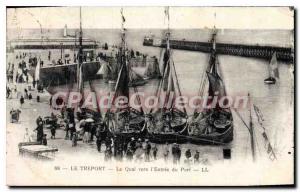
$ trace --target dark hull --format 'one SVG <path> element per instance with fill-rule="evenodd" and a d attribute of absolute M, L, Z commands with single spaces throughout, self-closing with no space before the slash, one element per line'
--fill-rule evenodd
<path fill-rule="evenodd" d="M 166 142 L 171 143 L 175 143 L 182 144 L 188 142 L 188 138 L 186 137 L 188 134 L 187 123 L 184 124 L 179 127 L 181 128 L 177 127 L 177 128 L 182 130 L 181 132 L 173 133 L 162 133 L 164 132 L 158 133 L 148 133 L 147 136 L 151 142 L 159 144 L 165 144 Z"/>
<path fill-rule="evenodd" d="M 276 83 L 276 79 L 271 77 L 270 77 L 264 80 L 265 85 L 266 84 L 275 84 Z"/>
<path fill-rule="evenodd" d="M 129 126 L 139 127 L 143 127 L 140 131 L 136 131 L 122 132 L 115 132 L 110 129 L 106 130 L 108 131 L 108 135 L 113 136 L 117 136 L 117 137 L 122 139 L 122 141 L 126 141 L 126 142 L 130 141 L 133 136 L 135 139 L 140 138 L 146 138 L 147 133 L 147 129 L 143 126 L 145 126 L 145 121 L 143 121 L 137 124 L 132 125 L 132 124 Z"/>
<path fill-rule="evenodd" d="M 75 63 L 74 64 L 56 65 L 57 66 L 42 67 L 40 70 L 40 83 L 42 83 L 44 87 L 60 86 L 61 85 L 69 84 L 73 83 L 77 81 L 77 69 L 78 65 L 79 64 Z M 82 70 L 83 74 L 83 78 L 86 82 L 86 80 L 91 80 L 96 78 L 96 74 L 100 68 L 100 62 L 84 62 Z M 33 70 L 30 70 L 30 74 L 34 77 L 35 73 L 35 69 L 31 69 Z"/>
<path fill-rule="evenodd" d="M 146 84 L 148 82 L 145 80 L 140 80 L 142 81 L 134 82 L 135 83 L 130 82 L 128 86 L 131 87 L 141 86 Z"/>
<path fill-rule="evenodd" d="M 188 141 L 193 144 L 200 145 L 221 145 L 229 143 L 233 140 L 233 125 L 231 125 L 227 130 L 222 133 L 218 133 L 203 135 L 192 135 L 188 136 Z"/>
<path fill-rule="evenodd" d="M 233 126 L 231 126 L 231 127 L 221 134 L 207 135 L 188 135 L 188 131 L 187 127 L 182 129 L 184 130 L 180 133 L 149 133 L 146 128 L 139 132 L 123 132 L 113 133 L 109 131 L 108 135 L 115 135 L 120 138 L 124 141 L 130 141 L 130 140 L 133 136 L 135 139 L 139 138 L 144 139 L 148 139 L 153 143 L 160 144 L 171 143 L 175 143 L 180 144 L 189 143 L 197 145 L 224 145 L 230 143 L 233 139 Z"/>
<path fill-rule="evenodd" d="M 136 111 L 136 110 L 131 108 L 131 111 L 129 125 L 129 130 L 125 131 L 123 128 L 122 126 L 116 127 L 115 127 L 108 125 L 109 129 L 108 128 L 109 134 L 109 135 L 113 135 L 117 136 L 123 140 L 125 141 L 129 141 L 132 137 L 137 138 L 145 138 L 146 134 L 147 134 L 147 130 L 145 126 L 145 120 L 140 112 Z M 118 112 L 112 114 L 114 115 L 109 117 L 110 121 L 111 121 L 117 117 L 115 116 Z"/>
<path fill-rule="evenodd" d="M 142 130 L 138 132 L 125 132 L 111 133 L 109 134 L 115 135 L 120 138 L 122 138 L 122 140 L 127 142 L 131 140 L 132 136 L 133 137 L 136 139 L 140 138 L 142 139 L 146 138 L 147 133 L 146 129 L 144 130 Z"/>

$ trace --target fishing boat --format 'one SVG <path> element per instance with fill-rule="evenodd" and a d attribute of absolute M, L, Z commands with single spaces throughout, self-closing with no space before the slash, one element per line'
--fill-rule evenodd
<path fill-rule="evenodd" d="M 120 68 L 114 90 L 114 92 L 111 96 L 111 108 L 107 111 L 105 121 L 110 133 L 110 134 L 119 136 L 125 139 L 129 139 L 132 137 L 143 137 L 146 133 L 147 130 L 144 125 L 145 123 L 144 112 L 142 108 L 138 109 L 132 108 L 129 103 L 130 97 L 130 92 L 129 88 L 130 80 L 130 75 L 132 75 L 131 69 L 129 66 L 129 60 L 128 55 L 126 52 L 125 32 L 124 25 L 125 19 L 123 15 L 123 11 L 121 9 L 122 21 L 122 31 L 121 38 L 122 40 L 118 55 L 120 56 L 118 60 Z M 116 100 L 122 97 L 127 99 L 127 103 L 124 99 L 122 107 L 116 107 Z M 133 85 L 133 91 L 137 93 L 137 88 Z M 137 97 L 138 103 L 140 104 L 140 99 L 141 98 Z M 115 106 L 115 108 L 112 107 Z"/>
<path fill-rule="evenodd" d="M 164 104 L 162 108 L 155 109 L 151 109 L 149 114 L 147 114 L 146 122 L 146 126 L 148 131 L 148 136 L 151 142 L 158 143 L 164 143 L 169 142 L 183 143 L 187 141 L 185 135 L 187 135 L 187 116 L 186 109 L 183 107 L 180 109 L 175 106 L 173 101 L 176 96 L 182 96 L 180 88 L 172 55 L 169 42 L 170 37 L 170 33 L 169 28 L 166 36 L 167 44 L 165 54 L 164 53 L 163 78 L 159 82 L 156 93 L 160 101 L 162 98 Z M 165 12 L 166 15 L 169 19 L 169 9 L 167 8 Z M 165 97 L 161 96 L 165 93 Z M 169 106 L 169 101 L 172 103 Z"/>
<path fill-rule="evenodd" d="M 118 53 L 117 53 L 115 58 L 109 58 L 106 62 L 102 62 L 101 68 L 100 69 L 97 74 L 101 75 L 102 77 L 105 81 L 107 83 L 110 81 L 116 81 L 119 72 L 121 67 L 120 65 L 121 61 L 121 55 Z M 140 86 L 141 86 L 147 83 L 147 81 L 131 67 L 131 62 L 132 58 L 128 58 L 129 61 L 128 68 L 130 68 L 129 73 L 129 87 Z"/>
<path fill-rule="evenodd" d="M 205 109 L 198 113 L 198 109 L 195 109 L 193 116 L 189 124 L 189 129 L 188 127 L 190 142 L 196 144 L 223 144 L 231 142 L 233 139 L 233 121 L 232 114 L 229 108 L 221 108 L 217 101 L 216 107 L 212 108 Z M 212 38 L 212 47 L 210 56 L 210 60 L 208 64 L 205 72 L 202 76 L 202 80 L 200 85 L 199 94 L 202 98 L 207 87 L 208 87 L 208 96 L 214 97 L 215 95 L 218 101 L 226 95 L 225 85 L 221 77 L 220 72 L 218 59 L 216 53 L 216 31 L 214 31 Z M 208 106 L 212 104 L 212 100 L 207 102 Z M 219 94 L 216 96 L 215 93 Z"/>
<path fill-rule="evenodd" d="M 147 81 L 142 76 L 132 69 L 131 65 L 128 65 L 129 71 L 129 86 L 132 87 L 141 86 L 145 84 L 146 84 Z"/>
<path fill-rule="evenodd" d="M 277 59 L 276 52 L 274 52 L 272 56 L 271 60 L 269 64 L 268 70 L 269 72 L 269 77 L 264 80 L 265 83 L 268 84 L 275 84 L 276 82 L 276 78 L 279 78 L 279 73 Z"/>
<path fill-rule="evenodd" d="M 76 77 L 75 79 L 77 72 L 77 67 L 78 63 L 73 63 L 69 64 L 45 66 L 39 68 L 40 72 L 39 71 L 40 76 L 39 79 L 40 83 L 42 83 L 44 87 L 50 87 L 63 85 L 76 82 Z M 93 79 L 96 75 L 97 72 L 100 68 L 100 62 L 98 61 L 92 61 L 88 62 L 83 62 L 83 75 L 85 79 Z M 34 69 L 29 71 L 34 78 L 34 74 L 36 70 Z"/>
<path fill-rule="evenodd" d="M 148 79 L 152 79 L 161 78 L 160 68 L 159 67 L 159 63 L 156 57 L 155 57 L 153 62 L 149 62 L 146 67 L 146 69 L 144 73 L 145 78 Z"/>
<path fill-rule="evenodd" d="M 100 61 L 94 60 L 95 50 L 97 48 L 96 41 L 94 46 L 90 46 L 91 41 L 85 38 L 74 35 L 74 37 L 65 37 L 65 36 L 61 39 L 53 39 L 53 42 L 48 42 L 55 44 L 60 43 L 61 45 L 57 47 L 49 46 L 49 49 L 60 49 L 61 51 L 60 58 L 53 59 L 51 63 L 45 63 L 45 65 L 39 64 L 41 63 L 41 59 L 37 62 L 32 62 L 29 71 L 34 80 L 39 81 L 39 84 L 46 88 L 50 94 L 54 94 L 60 90 L 55 89 L 59 86 L 73 84 L 77 82 L 77 74 L 79 61 L 79 55 L 76 56 L 75 51 L 80 49 L 81 48 L 87 48 L 82 51 L 82 75 L 85 80 L 91 80 L 97 78 L 97 72 L 98 72 L 103 61 L 101 59 Z M 71 50 L 74 50 L 74 57 L 71 61 Z M 44 48 L 48 45 L 40 44 L 44 46 L 42 49 L 46 49 Z M 49 61 L 50 59 L 51 51 L 49 51 Z M 80 46 L 78 43 L 80 40 Z M 41 43 L 46 43 L 42 41 Z M 61 60 L 65 60 L 64 62 Z M 54 60 L 59 59 L 56 61 Z"/>

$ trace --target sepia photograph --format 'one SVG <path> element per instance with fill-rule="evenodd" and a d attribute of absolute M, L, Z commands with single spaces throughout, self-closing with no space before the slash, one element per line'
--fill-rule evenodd
<path fill-rule="evenodd" d="M 293 186 L 295 182 L 295 130 L 294 107 L 295 103 L 294 70 L 295 12 L 294 7 L 236 7 L 124 6 L 90 6 L 38 7 L 6 6 L 6 185 L 11 186 L 279 186 Z"/>

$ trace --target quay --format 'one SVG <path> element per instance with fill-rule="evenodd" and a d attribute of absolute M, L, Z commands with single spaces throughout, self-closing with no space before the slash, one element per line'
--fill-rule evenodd
<path fill-rule="evenodd" d="M 278 60 L 286 62 L 293 62 L 294 58 L 294 52 L 292 48 L 284 47 L 269 46 L 255 45 L 232 44 L 226 43 L 216 43 L 216 50 L 217 54 L 223 54 L 239 56 L 248 57 L 252 57 L 264 59 L 271 59 L 273 53 L 276 52 Z M 198 51 L 206 53 L 210 53 L 212 48 L 212 42 L 201 42 L 181 40 L 170 40 L 170 47 L 173 49 L 185 50 L 194 51 Z M 144 46 L 162 47 L 166 47 L 166 39 L 157 39 L 145 37 L 143 43 Z"/>

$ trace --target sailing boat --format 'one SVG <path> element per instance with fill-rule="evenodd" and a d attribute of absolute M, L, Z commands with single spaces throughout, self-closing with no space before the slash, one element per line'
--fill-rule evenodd
<path fill-rule="evenodd" d="M 161 78 L 161 75 L 158 61 L 156 57 L 155 58 L 153 62 L 149 62 L 147 65 L 146 69 L 144 73 L 144 76 L 147 78 L 145 79 L 150 79 Z"/>
<path fill-rule="evenodd" d="M 123 15 L 123 11 L 121 9 L 122 21 L 122 36 L 121 34 L 122 41 L 121 46 L 119 49 L 119 58 L 118 60 L 120 68 L 118 75 L 117 81 L 114 90 L 114 94 L 112 95 L 111 106 L 116 106 L 116 99 L 123 97 L 127 98 L 127 102 L 123 100 L 122 108 L 116 108 L 113 113 L 112 108 L 109 109 L 106 115 L 106 122 L 108 126 L 110 133 L 114 135 L 118 135 L 122 136 L 126 138 L 135 137 L 142 137 L 145 133 L 146 129 L 144 127 L 145 120 L 144 119 L 144 113 L 142 107 L 139 109 L 132 108 L 128 102 L 130 100 L 129 91 L 130 75 L 132 75 L 131 68 L 129 67 L 128 56 L 126 50 L 125 36 L 125 32 L 124 25 L 125 19 Z M 137 88 L 134 86 L 134 92 L 137 92 Z M 138 101 L 140 105 L 140 99 L 138 96 Z"/>
<path fill-rule="evenodd" d="M 111 75 L 113 70 L 110 66 L 108 62 L 102 62 L 100 69 L 97 73 L 97 74 L 102 76 L 102 80 L 103 78 L 105 82 L 108 83 L 109 80 L 112 79 Z"/>
<path fill-rule="evenodd" d="M 194 114 L 189 125 L 189 134 L 191 137 L 191 143 L 200 144 L 222 144 L 227 143 L 233 140 L 233 120 L 231 112 L 229 108 L 221 108 L 217 103 L 216 108 L 208 109 L 199 113 L 195 108 Z M 216 34 L 215 30 L 212 37 L 212 50 L 209 63 L 205 72 L 206 76 L 203 75 L 202 82 L 200 86 L 199 95 L 202 96 L 204 95 L 204 91 L 207 84 L 207 78 L 208 80 L 208 96 L 214 97 L 216 92 L 218 95 L 218 102 L 220 98 L 226 96 L 226 92 L 224 83 L 220 75 L 218 67 L 218 61 L 216 53 L 216 39 L 215 41 Z M 207 104 L 211 104 L 212 100 L 211 102 Z"/>
<path fill-rule="evenodd" d="M 139 74 L 131 68 L 131 67 L 130 63 L 128 66 L 129 70 L 129 86 L 132 87 L 140 86 L 146 84 L 147 81 Z"/>
<path fill-rule="evenodd" d="M 102 76 L 105 81 L 106 82 L 110 82 L 108 81 L 115 82 L 116 80 L 120 69 L 120 65 L 118 65 L 122 62 L 120 61 L 121 57 L 118 53 L 116 57 L 117 58 L 111 58 L 110 61 L 107 62 L 103 62 L 99 71 L 98 74 Z M 130 59 L 129 60 L 128 68 L 130 68 L 129 73 L 129 87 L 138 86 L 140 86 L 146 84 L 147 81 L 139 74 L 131 68 Z"/>
<path fill-rule="evenodd" d="M 82 94 L 82 98 L 78 106 L 78 109 L 77 116 L 79 120 L 91 118 L 92 119 L 98 123 L 100 122 L 102 118 L 100 109 L 98 105 L 97 106 L 97 111 L 92 110 L 94 109 L 86 108 L 85 108 L 81 105 L 83 104 L 85 99 L 84 92 L 84 83 L 85 79 L 84 72 L 84 67 L 83 60 L 84 54 L 82 42 L 83 36 L 82 30 L 81 13 L 81 6 L 80 8 L 80 22 L 79 41 L 78 60 L 77 68 L 76 73 L 77 71 L 77 91 Z M 90 79 L 89 83 L 91 91 L 95 93 L 95 89 Z"/>
<path fill-rule="evenodd" d="M 186 142 L 186 138 L 181 135 L 187 135 L 187 115 L 186 110 L 183 106 L 183 109 L 179 109 L 174 106 L 174 99 L 176 95 L 182 96 L 176 72 L 174 62 L 172 58 L 170 47 L 170 34 L 169 29 L 166 35 L 167 44 L 166 49 L 164 56 L 163 78 L 161 79 L 157 88 L 156 94 L 160 99 L 164 97 L 160 93 L 166 93 L 166 97 L 162 100 L 164 104 L 163 108 L 156 109 L 151 109 L 149 114 L 147 114 L 146 122 L 146 126 L 149 134 L 150 141 L 157 143 L 174 142 L 178 143 L 182 143 Z M 165 12 L 168 18 L 168 8 Z M 171 104 L 169 104 L 171 100 Z"/>
<path fill-rule="evenodd" d="M 257 121 L 261 128 L 262 128 L 261 135 L 263 137 L 264 145 L 265 148 L 269 159 L 272 161 L 276 160 L 277 158 L 274 150 L 269 139 L 268 134 L 267 136 L 267 131 L 263 124 L 264 119 L 260 110 L 257 106 L 253 104 L 253 105 L 250 106 L 249 111 L 249 126 L 246 122 L 242 117 L 239 112 L 235 108 L 234 110 L 239 118 L 245 126 L 249 132 L 251 148 L 251 152 L 252 158 L 255 163 L 257 154 L 256 149 L 256 145 L 259 144 L 255 142 L 255 129 L 253 120 L 252 115 L 252 106 L 257 117 Z M 248 97 L 250 101 L 250 94 L 248 94 Z"/>
<path fill-rule="evenodd" d="M 269 77 L 263 81 L 267 84 L 275 84 L 276 82 L 276 78 L 279 78 L 279 73 L 277 59 L 276 52 L 274 52 L 271 59 L 269 66 Z"/>

